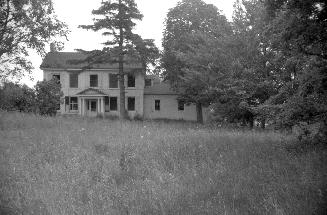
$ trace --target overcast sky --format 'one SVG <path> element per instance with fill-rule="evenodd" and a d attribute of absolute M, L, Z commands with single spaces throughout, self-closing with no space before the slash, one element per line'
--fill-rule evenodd
<path fill-rule="evenodd" d="M 60 20 L 65 22 L 71 31 L 70 35 L 68 37 L 69 41 L 65 41 L 65 47 L 63 51 L 74 51 L 79 48 L 84 50 L 101 49 L 101 42 L 104 41 L 99 32 L 93 32 L 77 28 L 79 25 L 88 24 L 92 24 L 92 18 L 91 11 L 99 7 L 101 0 L 53 0 L 55 12 Z M 164 27 L 164 23 L 168 10 L 176 5 L 179 0 L 135 0 L 140 11 L 144 16 L 143 20 L 138 23 L 134 32 L 141 35 L 145 39 L 154 39 L 157 46 L 161 49 L 161 44 L 162 34 Z M 35 68 L 33 74 L 34 81 L 30 81 L 28 78 L 24 78 L 22 82 L 30 86 L 32 86 L 38 81 L 43 79 L 43 75 L 39 67 L 42 61 L 41 57 L 34 53 L 31 53 L 30 58 Z M 231 21 L 234 0 L 203 0 L 207 3 L 216 5 L 226 16 Z"/>

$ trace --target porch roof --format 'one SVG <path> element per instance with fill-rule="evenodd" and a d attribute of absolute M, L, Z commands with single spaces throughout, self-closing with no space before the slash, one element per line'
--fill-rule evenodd
<path fill-rule="evenodd" d="M 87 89 L 86 89 L 76 94 L 78 96 L 106 96 L 108 95 L 104 93 L 98 89 L 93 88 L 89 88 Z"/>

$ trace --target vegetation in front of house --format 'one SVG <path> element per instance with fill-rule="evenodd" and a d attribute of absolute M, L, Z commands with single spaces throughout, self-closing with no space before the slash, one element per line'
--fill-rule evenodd
<path fill-rule="evenodd" d="M 56 115 L 57 111 L 60 107 L 60 104 L 62 95 L 60 83 L 57 82 L 59 81 L 54 79 L 49 81 L 40 81 L 36 84 L 35 88 L 30 88 L 25 85 L 16 84 L 11 82 L 5 82 L 0 88 L 0 110 L 11 111 L 16 111 L 29 113 L 30 112 L 37 113 L 41 115 L 49 115 L 53 116 Z"/>
<path fill-rule="evenodd" d="M 23 213 L 46 214 L 260 214 L 322 214 L 326 213 L 327 177 L 326 167 L 327 151 L 325 145 L 313 146 L 294 144 L 292 137 L 272 132 L 256 132 L 219 129 L 213 130 L 203 125 L 191 123 L 139 121 L 135 122 L 62 117 L 52 118 L 26 114 L 0 112 L 0 196 L 1 214 L 19 214 Z"/>

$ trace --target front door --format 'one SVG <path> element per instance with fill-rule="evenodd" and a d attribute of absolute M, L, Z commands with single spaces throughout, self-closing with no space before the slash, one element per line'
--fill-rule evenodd
<path fill-rule="evenodd" d="M 97 110 L 97 100 L 87 100 L 86 104 L 87 108 L 86 107 L 87 111 L 87 116 L 97 116 L 98 111 Z"/>

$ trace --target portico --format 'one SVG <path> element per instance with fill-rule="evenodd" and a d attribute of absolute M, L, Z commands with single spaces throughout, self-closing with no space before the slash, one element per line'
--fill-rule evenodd
<path fill-rule="evenodd" d="M 79 107 L 79 114 L 83 116 L 92 116 L 94 117 L 98 115 L 103 115 L 105 111 L 104 110 L 104 97 L 108 96 L 100 91 L 100 90 L 89 88 L 77 94 Z"/>

